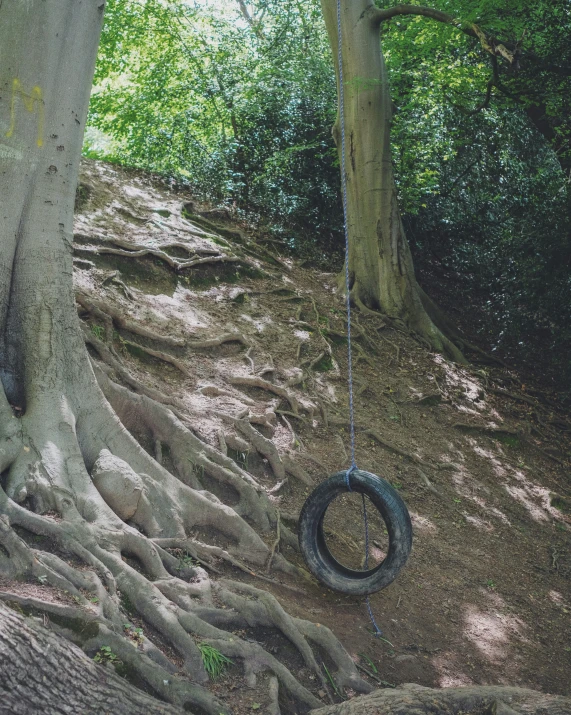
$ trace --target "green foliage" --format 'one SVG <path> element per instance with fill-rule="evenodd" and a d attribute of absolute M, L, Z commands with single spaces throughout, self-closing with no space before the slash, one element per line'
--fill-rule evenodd
<path fill-rule="evenodd" d="M 335 680 L 325 664 L 323 662 L 323 666 L 326 676 L 326 677 L 332 688 L 334 692 L 340 699 L 344 700 L 346 699 L 344 695 L 340 690 Z"/>
<path fill-rule="evenodd" d="M 513 66 L 485 51 L 478 41 L 452 26 L 413 16 L 397 17 L 383 26 L 381 40 L 390 76 L 395 113 L 392 132 L 394 160 L 404 223 L 422 282 L 445 305 L 469 304 L 474 310 L 470 328 L 503 357 L 541 361 L 571 391 L 571 374 L 567 357 L 571 344 L 571 194 L 568 181 L 571 174 L 571 23 L 568 0 L 436 0 L 431 4 L 468 24 L 474 22 L 517 56 Z M 329 133 L 335 117 L 335 82 L 318 0 L 257 0 L 248 4 L 254 22 L 250 23 L 240 14 L 239 3 L 178 3 L 173 0 L 108 0 L 85 150 L 86 154 L 155 171 L 230 209 L 236 219 L 246 216 L 281 238 L 286 249 L 339 267 L 342 235 L 337 154 Z M 352 80 L 367 89 L 373 79 Z M 376 0 L 379 7 L 393 6 L 393 0 Z"/>
<path fill-rule="evenodd" d="M 220 676 L 228 666 L 234 662 L 214 647 L 206 643 L 203 642 L 198 644 L 199 649 L 201 654 L 204 667 L 210 678 L 214 680 Z"/>
<path fill-rule="evenodd" d="M 144 630 L 140 627 L 136 627 L 130 623 L 124 623 L 123 626 L 126 635 L 139 646 L 144 642 Z"/>
<path fill-rule="evenodd" d="M 92 324 L 90 328 L 93 334 L 98 340 L 102 340 L 104 336 L 104 330 L 103 326 Z"/>
<path fill-rule="evenodd" d="M 367 655 L 363 653 L 358 653 L 359 657 L 362 658 L 373 673 L 376 674 L 378 673 L 378 670 L 374 662 Z"/>
<path fill-rule="evenodd" d="M 185 550 L 176 550 L 175 554 L 178 560 L 177 566 L 175 567 L 177 571 L 180 571 L 191 568 L 197 565 L 198 562 Z"/>
<path fill-rule="evenodd" d="M 120 665 L 122 662 L 116 654 L 112 650 L 110 646 L 102 646 L 96 654 L 93 659 L 96 663 L 103 664 L 108 663 L 114 665 Z"/>
<path fill-rule="evenodd" d="M 571 140 L 571 51 L 567 41 L 571 20 L 562 0 L 530 4 L 513 0 L 479 2 L 452 0 L 438 4 L 439 9 L 475 22 L 516 51 L 517 67 L 498 61 L 495 76 L 490 57 L 475 40 L 453 28 L 418 17 L 397 19 L 384 30 L 383 41 L 397 111 L 393 128 L 393 151 L 405 226 L 421 276 L 429 288 L 437 284 L 437 298 L 446 306 L 468 305 L 473 309 L 468 331 L 481 333 L 492 349 L 505 358 L 541 362 L 559 382 L 571 387 L 571 374 L 566 356 L 571 346 L 571 283 L 567 266 L 571 258 L 571 198 L 569 187 Z"/>
<path fill-rule="evenodd" d="M 322 228 L 322 243 L 331 243 L 331 232 L 339 230 L 338 175 L 330 134 L 335 115 L 335 86 L 318 2 L 300 3 L 295 0 L 259 2 L 257 28 L 251 27 L 240 14 L 238 2 L 222 6 L 211 3 L 187 4 L 154 0 L 109 0 L 91 105 L 89 140 L 85 151 L 172 176 L 191 185 L 195 192 L 252 217 L 263 215 L 269 229 L 281 236 L 288 247 L 299 250 L 303 235 L 311 231 L 312 250 L 317 230 Z"/>

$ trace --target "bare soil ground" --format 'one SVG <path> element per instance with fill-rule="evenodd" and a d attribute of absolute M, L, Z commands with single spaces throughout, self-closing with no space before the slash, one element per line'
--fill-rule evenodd
<path fill-rule="evenodd" d="M 375 638 L 364 601 L 327 591 L 318 582 L 218 564 L 224 574 L 270 591 L 290 614 L 329 626 L 377 687 L 414 683 L 434 687 L 506 684 L 571 695 L 571 543 L 570 418 L 559 408 L 555 395 L 546 396 L 510 369 L 478 365 L 462 368 L 430 353 L 415 340 L 386 326 L 381 316 L 354 315 L 357 461 L 360 468 L 383 476 L 397 488 L 409 507 L 414 527 L 414 549 L 406 568 L 389 588 L 371 597 L 371 607 L 384 638 Z M 94 162 L 86 162 L 78 195 L 75 280 L 79 291 L 117 310 L 140 326 L 187 343 L 158 350 L 152 341 L 116 323 L 110 340 L 133 379 L 169 397 L 195 433 L 247 469 L 271 493 L 282 524 L 295 532 L 296 518 L 312 486 L 348 465 L 349 441 L 345 314 L 335 275 L 300 267 L 240 223 L 222 215 L 208 215 L 219 227 L 203 222 L 209 208 L 195 203 L 185 219 L 184 205 L 190 198 L 136 173 Z M 347 495 L 330 509 L 325 526 L 331 549 L 343 562 L 358 568 L 365 550 L 360 497 Z M 233 665 L 211 687 L 239 713 L 263 711 L 267 684 L 245 685 L 240 670 Z M 262 644 L 326 702 L 325 693 L 292 645 L 273 630 L 256 629 L 238 634 Z M 382 522 L 372 519 L 370 560 L 382 560 L 386 544 Z M 237 495 L 199 474 L 197 478 L 227 504 L 237 503 Z M 107 328 L 95 313 L 79 309 L 93 336 L 100 339 Z M 147 450 L 174 471 L 168 451 L 159 454 L 143 431 L 137 436 Z M 265 441 L 257 448 L 237 423 L 244 417 Z M 304 566 L 298 550 L 282 542 L 280 550 L 291 563 Z M 222 534 L 196 534 L 214 545 L 225 546 Z M 217 254 L 218 261 L 181 265 Z M 218 345 L 199 342 L 233 334 Z M 182 264 L 170 266 L 163 253 Z M 320 653 L 325 666 L 330 665 L 327 653 Z"/>

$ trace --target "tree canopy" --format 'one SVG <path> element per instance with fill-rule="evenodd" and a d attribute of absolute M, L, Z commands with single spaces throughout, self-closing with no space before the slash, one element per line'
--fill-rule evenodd
<path fill-rule="evenodd" d="M 566 267 L 570 256 L 570 201 L 569 197 L 571 64 L 568 36 L 571 19 L 567 0 L 529 4 L 521 0 L 447 0 L 431 6 L 457 20 L 453 25 L 418 15 L 397 15 L 382 24 L 382 38 L 395 110 L 392 133 L 394 167 L 406 230 L 422 281 L 439 274 L 439 292 L 476 296 L 477 309 L 469 329 L 480 333 L 490 349 L 505 357 L 550 354 L 551 366 L 560 377 L 566 365 L 555 356 L 565 354 L 571 339 L 571 288 Z M 108 6 L 91 108 L 88 154 L 112 158 L 185 181 L 211 199 L 251 218 L 264 216 L 265 226 L 291 250 L 339 266 L 341 227 L 337 155 L 329 132 L 335 116 L 334 74 L 318 2 L 268 1 L 226 3 L 112 2 Z M 386 0 L 376 3 L 381 11 L 394 5 Z M 473 24 L 486 39 L 474 35 Z"/>

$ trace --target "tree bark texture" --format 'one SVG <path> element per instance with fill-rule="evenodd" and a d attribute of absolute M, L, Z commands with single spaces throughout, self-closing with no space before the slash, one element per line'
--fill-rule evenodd
<path fill-rule="evenodd" d="M 98 665 L 84 654 L 79 648 L 41 626 L 36 619 L 26 619 L 0 601 L 0 712 L 9 715 L 29 715 L 42 713 L 52 715 L 76 715 L 80 713 L 96 715 L 172 715 L 183 711 L 160 702 L 127 683 L 108 668 Z"/>
<path fill-rule="evenodd" d="M 26 435 L 33 435 L 33 444 L 27 444 L 12 467 L 7 490 L 24 500 L 32 469 L 31 455 L 41 456 L 46 471 L 33 482 L 46 486 L 34 498 L 53 502 L 57 493 L 94 492 L 77 445 L 76 430 L 78 421 L 103 403 L 90 366 L 76 314 L 72 281 L 72 253 L 73 209 L 84 129 L 104 7 L 104 0 L 5 0 L 0 5 L 0 374 L 3 388 L 0 405 L 3 432 L 12 430 L 14 419 L 7 402 L 20 407 L 25 416 L 17 422 L 26 443 Z"/>
<path fill-rule="evenodd" d="M 306 637 L 327 650 L 339 666 L 335 676 L 339 684 L 367 693 L 371 687 L 360 678 L 354 663 L 329 630 L 288 616 L 271 595 L 232 581 L 213 582 L 200 564 L 214 565 L 208 544 L 192 566 L 182 568 L 170 549 L 193 551 L 191 534 L 199 527 L 214 528 L 231 541 L 227 551 L 218 547 L 216 552 L 232 562 L 247 555 L 249 563 L 265 567 L 271 555 L 274 568 L 299 573 L 281 554 L 274 554 L 238 510 L 265 532 L 273 528 L 277 515 L 265 489 L 235 462 L 195 436 L 162 401 L 162 393 L 146 389 L 123 369 L 120 359 L 79 322 L 74 300 L 72 250 L 73 210 L 84 128 L 104 8 L 104 0 L 0 0 L 0 573 L 11 580 L 40 581 L 74 596 L 73 621 L 97 623 L 97 635 L 70 628 L 64 633 L 91 654 L 112 646 L 130 678 L 181 709 L 212 715 L 231 712 L 206 686 L 209 680 L 198 643 L 205 641 L 232 660 L 242 659 L 248 677 L 264 671 L 272 671 L 272 694 L 281 688 L 306 712 L 320 702 L 284 665 L 258 645 L 229 634 L 235 623 L 274 625 L 296 644 L 315 674 L 325 679 Z M 14 697 L 0 702 L 12 712 L 33 712 L 42 690 L 56 695 L 74 684 L 65 655 L 57 667 L 43 650 L 44 671 L 21 659 L 22 671 L 5 666 L 7 656 L 0 650 L 0 682 Z M 144 634 L 135 648 L 125 624 L 126 601 L 146 624 L 158 631 L 178 657 L 176 665 Z M 180 469 L 175 476 L 152 458 L 124 426 L 147 427 L 151 436 L 168 446 Z M 197 465 L 214 481 L 235 484 L 241 502 L 230 507 L 204 488 L 192 469 Z M 79 569 L 51 552 L 29 547 L 14 527 L 46 538 L 64 552 L 74 554 L 85 568 Z M 99 365 L 95 376 L 85 345 L 86 340 L 119 376 L 145 393 L 138 395 L 114 383 Z M 103 709 L 69 708 L 64 712 L 156 712 L 146 707 L 123 710 L 104 701 Z M 61 606 L 41 597 L 34 600 L 34 612 L 58 616 Z M 34 677 L 30 705 L 18 711 L 8 704 L 24 698 L 29 673 Z M 54 705 L 34 712 L 63 712 Z M 213 598 L 215 590 L 224 607 L 216 608 Z M 128 555 L 136 557 L 139 569 L 129 563 Z M 14 602 L 23 603 L 18 594 L 10 594 Z"/>
<path fill-rule="evenodd" d="M 403 322 L 412 330 L 425 338 L 432 347 L 447 352 L 458 360 L 461 355 L 434 324 L 423 304 L 415 277 L 411 254 L 405 234 L 399 209 L 392 163 L 390 136 L 392 109 L 388 76 L 380 42 L 379 25 L 374 19 L 375 9 L 369 0 L 341 0 L 342 63 L 344 92 L 345 156 L 347 191 L 347 217 L 350 243 L 349 266 L 351 294 L 354 299 L 371 309 L 380 311 L 390 318 Z M 339 91 L 337 0 L 322 0 L 322 9 L 333 54 Z M 338 149 L 341 153 L 339 112 L 333 132 Z"/>
<path fill-rule="evenodd" d="M 359 697 L 338 705 L 334 705 L 311 711 L 311 715 L 571 715 L 571 698 L 548 695 L 524 688 L 495 686 L 476 686 L 446 689 L 434 689 L 413 685 L 408 685 L 395 690 L 379 690 L 369 695 Z"/>

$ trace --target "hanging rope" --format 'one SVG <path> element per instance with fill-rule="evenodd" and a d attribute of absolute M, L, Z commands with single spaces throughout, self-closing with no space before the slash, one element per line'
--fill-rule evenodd
<path fill-rule="evenodd" d="M 346 473 L 346 484 L 348 491 L 352 491 L 350 481 L 351 473 L 357 469 L 355 450 L 354 390 L 353 385 L 351 318 L 350 283 L 349 266 L 349 235 L 347 213 L 347 187 L 345 145 L 344 90 L 342 44 L 341 9 L 341 0 L 337 0 L 338 65 L 339 81 L 339 106 L 341 138 L 341 177 L 345 246 L 345 279 L 348 347 L 348 378 L 351 450 L 351 464 Z M 365 497 L 362 493 L 362 502 L 365 533 L 365 555 L 364 566 L 367 570 L 369 555 L 369 544 L 368 521 Z M 375 636 L 382 636 L 382 632 L 377 625 L 371 607 L 369 598 L 367 595 L 366 604 L 373 627 Z"/>
<path fill-rule="evenodd" d="M 345 146 L 344 92 L 342 58 L 341 0 L 337 0 L 338 59 L 339 75 L 339 103 L 341 138 L 341 160 L 342 194 L 345 245 L 345 278 L 348 345 L 348 375 L 351 447 L 351 465 L 347 472 L 347 487 L 350 492 L 350 474 L 357 468 L 355 454 L 354 390 L 353 385 L 352 353 L 351 324 L 350 278 L 349 273 L 349 236 L 347 214 L 347 192 Z"/>

